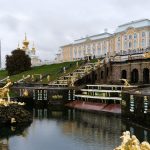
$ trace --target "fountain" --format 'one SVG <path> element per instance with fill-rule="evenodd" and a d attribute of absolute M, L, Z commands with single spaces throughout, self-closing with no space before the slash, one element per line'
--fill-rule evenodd
<path fill-rule="evenodd" d="M 141 143 L 139 141 L 135 135 L 133 135 L 131 136 L 129 131 L 125 131 L 127 132 L 123 132 L 123 134 L 120 138 L 122 139 L 122 141 L 121 145 L 114 149 L 115 150 L 150 150 L 150 145 L 149 143 L 145 141 Z"/>
<path fill-rule="evenodd" d="M 22 123 L 31 122 L 32 120 L 31 114 L 26 110 L 22 107 L 26 104 L 24 103 L 23 103 L 15 101 L 11 101 L 9 91 L 10 93 L 10 88 L 13 84 L 10 79 L 7 79 L 7 81 L 6 85 L 1 88 L 0 89 L 0 124 L 15 124 Z M 6 98 L 7 96 L 7 100 Z"/>

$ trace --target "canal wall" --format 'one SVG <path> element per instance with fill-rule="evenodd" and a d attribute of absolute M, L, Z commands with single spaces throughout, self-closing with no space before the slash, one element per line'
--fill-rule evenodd
<path fill-rule="evenodd" d="M 137 123 L 146 127 L 149 127 L 150 125 L 150 88 L 141 88 L 137 89 L 136 89 L 128 91 L 124 91 L 122 94 L 122 104 L 121 102 L 122 116 L 124 118 L 126 118 L 133 122 Z"/>
<path fill-rule="evenodd" d="M 76 91 L 78 91 L 78 89 L 65 87 L 57 87 L 39 86 L 38 87 L 36 86 L 29 87 L 23 86 L 16 86 L 18 87 L 13 87 L 13 89 L 12 89 L 18 96 L 19 101 L 24 102 L 26 102 L 28 104 L 37 104 L 42 105 L 40 104 L 51 105 L 63 105 L 69 101 L 75 100 L 75 96 L 74 96 Z"/>

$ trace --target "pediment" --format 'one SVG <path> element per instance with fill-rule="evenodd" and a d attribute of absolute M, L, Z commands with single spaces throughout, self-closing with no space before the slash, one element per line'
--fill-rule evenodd
<path fill-rule="evenodd" d="M 126 30 L 126 34 L 134 34 L 135 30 L 135 28 L 133 27 L 128 27 Z"/>

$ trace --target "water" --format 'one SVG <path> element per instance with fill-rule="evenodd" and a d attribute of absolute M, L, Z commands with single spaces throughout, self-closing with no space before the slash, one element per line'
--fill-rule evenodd
<path fill-rule="evenodd" d="M 33 120 L 32 124 L 28 127 L 8 128 L 2 128 L 0 131 L 0 136 L 1 140 L 0 145 L 0 149 L 2 149 L 1 146 L 6 146 L 5 150 L 7 149 L 12 150 L 113 150 L 116 146 L 120 145 L 120 141 L 119 136 L 120 138 L 122 132 L 126 130 L 130 131 L 138 137 L 141 141 L 146 140 L 150 141 L 150 131 L 141 128 L 127 123 L 126 122 L 122 122 L 120 116 L 116 116 L 111 114 L 101 114 L 103 113 L 96 114 L 88 112 L 80 111 L 69 109 L 57 110 L 37 109 L 33 109 Z"/>

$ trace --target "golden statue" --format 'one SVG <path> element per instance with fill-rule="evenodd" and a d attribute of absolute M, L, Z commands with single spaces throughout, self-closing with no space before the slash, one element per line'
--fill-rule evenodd
<path fill-rule="evenodd" d="M 127 79 L 121 79 L 119 80 L 124 81 L 124 85 L 127 86 L 131 86 L 128 81 Z"/>
<path fill-rule="evenodd" d="M 133 135 L 131 136 L 129 131 L 125 131 L 127 132 L 123 132 L 123 134 L 120 138 L 122 139 L 122 142 L 120 146 L 114 149 L 115 150 L 150 150 L 150 145 L 149 143 L 145 141 L 140 144 L 139 140 L 137 139 L 135 135 Z"/>
<path fill-rule="evenodd" d="M 0 88 L 0 97 L 2 100 L 5 96 L 6 98 L 7 96 L 8 102 L 10 102 L 10 97 L 9 93 L 10 89 L 10 86 L 12 86 L 12 83 L 10 79 L 7 79 L 7 83 L 4 87 Z"/>
<path fill-rule="evenodd" d="M 27 97 L 28 95 L 29 97 L 29 93 L 27 89 L 25 89 L 23 93 L 23 96 Z"/>
<path fill-rule="evenodd" d="M 145 54 L 144 52 L 144 58 L 150 58 L 150 52 L 146 52 Z"/>

